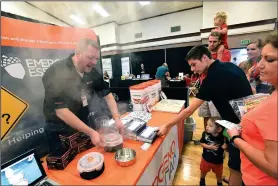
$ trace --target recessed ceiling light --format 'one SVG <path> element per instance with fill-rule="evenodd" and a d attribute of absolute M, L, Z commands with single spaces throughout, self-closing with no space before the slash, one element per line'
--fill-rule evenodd
<path fill-rule="evenodd" d="M 110 16 L 110 15 L 104 8 L 99 5 L 94 5 L 93 8 L 96 12 L 98 12 L 101 16 L 106 17 Z"/>
<path fill-rule="evenodd" d="M 139 3 L 143 6 L 147 5 L 151 3 L 150 1 L 139 1 Z"/>
<path fill-rule="evenodd" d="M 86 24 L 81 18 L 76 15 L 72 14 L 73 15 L 68 16 L 77 23 L 80 24 L 84 25 L 85 24 Z"/>

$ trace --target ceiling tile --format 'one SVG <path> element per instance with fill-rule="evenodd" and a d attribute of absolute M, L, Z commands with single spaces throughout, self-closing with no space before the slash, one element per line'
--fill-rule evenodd
<path fill-rule="evenodd" d="M 142 6 L 136 1 L 132 1 L 128 2 L 124 1 L 104 2 L 88 1 L 44 1 L 28 1 L 28 3 L 62 20 L 67 23 L 76 27 L 92 27 L 114 21 L 118 24 L 122 24 L 163 14 L 200 6 L 203 5 L 201 1 L 194 2 L 172 1 L 154 1 L 149 4 L 150 5 Z M 105 18 L 101 16 L 97 13 L 92 8 L 94 4 L 99 4 L 111 15 Z M 80 25 L 68 17 L 72 14 L 74 14 L 78 16 L 88 24 Z"/>

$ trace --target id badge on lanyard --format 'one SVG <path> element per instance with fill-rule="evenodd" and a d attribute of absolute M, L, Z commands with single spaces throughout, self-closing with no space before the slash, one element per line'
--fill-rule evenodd
<path fill-rule="evenodd" d="M 82 89 L 81 92 L 81 99 L 83 107 L 86 107 L 88 104 L 88 102 L 85 91 Z"/>

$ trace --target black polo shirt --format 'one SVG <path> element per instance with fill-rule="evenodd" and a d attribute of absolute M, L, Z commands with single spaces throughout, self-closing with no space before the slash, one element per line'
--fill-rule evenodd
<path fill-rule="evenodd" d="M 43 108 L 46 121 L 58 123 L 65 123 L 60 119 L 56 115 L 55 109 L 63 108 L 67 108 L 77 116 L 81 120 L 86 123 L 88 118 L 89 110 L 88 105 L 85 107 L 81 99 L 81 93 L 84 92 L 87 98 L 87 101 L 89 104 L 90 96 L 95 93 L 100 97 L 104 97 L 110 93 L 109 87 L 104 81 L 100 73 L 98 73 L 96 69 L 93 68 L 90 73 L 84 73 L 83 77 L 77 72 L 72 60 L 73 54 L 72 54 L 67 58 L 57 62 L 50 66 L 45 73 L 42 79 L 45 90 L 45 95 Z"/>
<path fill-rule="evenodd" d="M 238 117 L 236 116 L 234 111 L 229 103 L 230 100 L 252 95 L 252 92 L 250 84 L 245 74 L 239 67 L 232 63 L 227 63 L 221 62 L 218 60 L 216 60 L 209 66 L 206 78 L 203 81 L 201 85 L 198 94 L 195 96 L 199 99 L 207 101 L 212 101 L 222 118 L 222 119 L 227 120 L 234 123 L 239 123 L 240 121 Z"/>

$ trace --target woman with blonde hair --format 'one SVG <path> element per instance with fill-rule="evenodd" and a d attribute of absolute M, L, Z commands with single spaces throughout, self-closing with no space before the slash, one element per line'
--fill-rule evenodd
<path fill-rule="evenodd" d="M 242 128 L 242 132 L 236 128 L 231 129 L 227 131 L 232 141 L 241 152 L 241 167 L 243 182 L 247 185 L 278 185 L 278 162 L 277 158 L 278 154 L 277 119 L 277 95 L 278 77 L 277 73 L 278 65 L 278 36 L 276 32 L 267 37 L 266 44 L 263 48 L 261 55 L 261 59 L 258 65 L 260 72 L 260 77 L 261 81 L 265 81 L 273 85 L 275 89 L 269 97 L 243 116 L 241 123 Z"/>
<path fill-rule="evenodd" d="M 247 71 L 246 74 L 248 79 L 251 84 L 252 88 L 255 88 L 257 93 L 270 93 L 271 89 L 271 86 L 266 82 L 262 82 L 260 79 L 260 72 L 258 64 L 261 58 L 261 52 L 263 45 L 263 43 L 261 39 L 256 39 L 258 40 L 251 41 L 247 46 L 246 51 L 247 49 L 248 60 L 243 62 L 239 64 L 239 68 L 240 67 L 244 66 L 245 67 Z"/>

